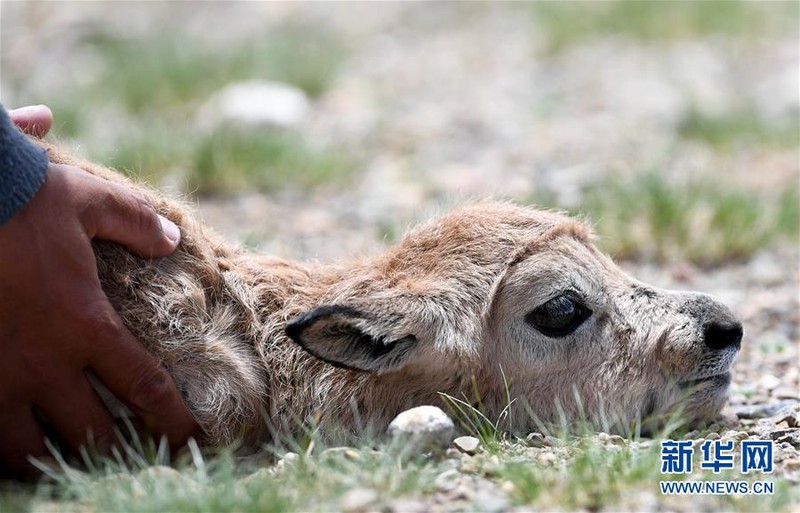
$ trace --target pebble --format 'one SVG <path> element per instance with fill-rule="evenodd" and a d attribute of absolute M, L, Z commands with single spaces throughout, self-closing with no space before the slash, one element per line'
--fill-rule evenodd
<path fill-rule="evenodd" d="M 462 456 L 462 452 L 456 448 L 450 447 L 445 452 L 445 458 L 450 459 L 456 459 L 460 460 Z"/>
<path fill-rule="evenodd" d="M 474 437 L 470 436 L 462 436 L 453 440 L 453 445 L 460 451 L 464 453 L 472 455 L 477 452 L 480 446 L 480 440 Z"/>
<path fill-rule="evenodd" d="M 290 465 L 294 465 L 299 459 L 299 454 L 292 452 L 286 452 L 283 456 L 276 464 L 276 469 L 283 469 Z"/>
<path fill-rule="evenodd" d="M 340 504 L 343 511 L 350 512 L 363 511 L 379 499 L 379 494 L 375 490 L 367 488 L 354 488 L 347 491 L 340 499 Z"/>
<path fill-rule="evenodd" d="M 792 445 L 795 449 L 800 449 L 800 429 L 794 428 L 792 429 L 778 430 L 772 433 L 770 437 L 780 443 L 788 443 Z"/>
<path fill-rule="evenodd" d="M 788 427 L 795 428 L 800 427 L 800 405 L 795 406 L 791 406 L 783 408 L 774 415 L 771 419 L 775 424 L 786 423 Z"/>
<path fill-rule="evenodd" d="M 413 408 L 401 413 L 389 424 L 388 432 L 394 441 L 400 444 L 403 449 L 414 453 L 418 453 L 447 448 L 453 439 L 455 428 L 453 422 L 444 411 L 435 406 L 426 405 Z"/>
<path fill-rule="evenodd" d="M 768 390 L 772 390 L 776 388 L 782 384 L 781 380 L 777 377 L 771 374 L 766 374 L 761 377 L 759 381 L 759 385 L 763 388 Z"/>
<path fill-rule="evenodd" d="M 796 388 L 788 387 L 777 387 L 771 391 L 772 397 L 779 399 L 787 399 L 800 400 L 800 392 Z"/>
<path fill-rule="evenodd" d="M 730 430 L 722 433 L 722 438 L 727 439 L 731 439 L 737 442 L 748 439 L 750 435 L 744 431 L 740 431 Z"/>
<path fill-rule="evenodd" d="M 530 447 L 541 448 L 547 445 L 543 434 L 536 432 L 534 432 L 527 435 L 525 439 L 525 444 Z"/>
<path fill-rule="evenodd" d="M 351 447 L 333 447 L 324 450 L 321 454 L 322 457 L 334 457 L 338 455 L 342 456 L 346 459 L 353 461 L 357 461 L 362 459 L 361 453 L 357 450 Z"/>
<path fill-rule="evenodd" d="M 198 125 L 212 130 L 223 126 L 242 127 L 275 126 L 284 128 L 298 126 L 310 113 L 310 103 L 305 93 L 300 89 L 288 84 L 263 80 L 250 80 L 229 84 L 212 95 L 199 110 Z"/>
<path fill-rule="evenodd" d="M 625 439 L 619 435 L 610 435 L 606 433 L 602 432 L 597 435 L 597 436 L 600 441 L 606 444 L 617 446 L 624 446 L 626 443 Z"/>
<path fill-rule="evenodd" d="M 786 400 L 771 404 L 763 403 L 751 405 L 739 406 L 732 406 L 731 408 L 740 419 L 756 419 L 766 417 L 770 417 L 774 415 L 783 408 L 794 405 L 799 405 L 798 401 Z"/>

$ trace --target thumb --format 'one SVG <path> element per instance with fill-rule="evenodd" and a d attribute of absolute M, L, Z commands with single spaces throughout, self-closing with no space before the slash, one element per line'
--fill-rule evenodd
<path fill-rule="evenodd" d="M 115 242 L 124 246 L 134 253 L 147 258 L 168 256 L 177 248 L 181 237 L 180 230 L 173 222 L 158 214 L 145 194 L 119 184 L 100 179 L 93 179 L 92 189 L 89 193 L 93 199 L 87 206 L 82 218 L 89 237 Z"/>
<path fill-rule="evenodd" d="M 53 120 L 53 115 L 51 111 L 47 106 L 41 105 L 34 105 L 7 111 L 13 122 L 24 132 L 30 135 L 40 138 L 47 134 L 52 126 Z"/>

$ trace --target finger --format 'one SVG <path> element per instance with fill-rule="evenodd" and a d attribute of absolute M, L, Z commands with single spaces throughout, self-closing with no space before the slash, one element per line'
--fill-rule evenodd
<path fill-rule="evenodd" d="M 172 448 L 176 448 L 185 443 L 189 436 L 195 435 L 197 428 L 195 422 L 183 401 L 173 380 L 152 355 L 148 354 L 144 348 L 122 324 L 117 315 L 109 306 L 104 315 L 105 319 L 99 333 L 103 333 L 103 339 L 96 348 L 89 362 L 92 370 L 108 389 L 132 410 L 156 436 L 166 436 Z"/>
<path fill-rule="evenodd" d="M 72 450 L 77 452 L 82 446 L 94 447 L 101 453 L 106 453 L 116 441 L 114 429 L 116 425 L 110 414 L 82 374 L 61 388 L 64 391 L 68 391 L 68 395 L 64 393 L 58 394 L 51 394 L 39 401 L 42 410 L 61 438 Z"/>
<path fill-rule="evenodd" d="M 46 105 L 35 105 L 20 108 L 9 111 L 9 115 L 13 122 L 24 132 L 30 135 L 41 138 L 48 133 L 52 126 L 53 120 L 53 116 L 51 111 Z"/>
<path fill-rule="evenodd" d="M 149 258 L 166 256 L 174 252 L 180 241 L 180 230 L 174 223 L 157 214 L 146 195 L 129 187 L 93 177 L 89 177 L 94 183 L 86 192 L 88 196 L 82 218 L 87 234 L 91 237 L 120 243 L 136 254 Z"/>
<path fill-rule="evenodd" d="M 20 404 L 18 405 L 3 405 L 0 411 L 0 431 L 3 437 L 3 442 L 0 446 L 0 463 L 11 473 L 20 477 L 30 477 L 36 473 L 28 457 L 45 458 L 50 454 L 44 443 L 44 431 L 35 419 L 31 407 L 27 405 Z"/>

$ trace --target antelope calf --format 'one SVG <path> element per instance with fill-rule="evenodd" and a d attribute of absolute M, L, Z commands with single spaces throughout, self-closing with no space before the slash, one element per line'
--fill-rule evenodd
<path fill-rule="evenodd" d="M 238 441 L 251 448 L 269 440 L 273 428 L 310 420 L 351 430 L 385 427 L 402 410 L 424 404 L 441 404 L 441 392 L 474 401 L 490 419 L 498 416 L 510 399 L 522 414 L 514 415 L 516 430 L 535 427 L 534 422 L 588 421 L 599 425 L 622 425 L 679 408 L 690 418 L 716 415 L 725 401 L 733 362 L 742 341 L 742 325 L 727 307 L 706 294 L 660 290 L 632 279 L 596 248 L 586 225 L 560 214 L 491 201 L 461 208 L 409 231 L 398 244 L 381 254 L 356 261 L 330 265 L 304 264 L 245 252 L 231 246 L 198 221 L 182 205 L 103 167 L 80 161 L 49 146 L 50 159 L 138 189 L 165 216 L 181 227 L 182 242 L 173 256 L 152 260 L 138 258 L 113 243 L 94 243 L 103 288 L 129 329 L 169 370 L 210 445 L 219 446 Z"/>

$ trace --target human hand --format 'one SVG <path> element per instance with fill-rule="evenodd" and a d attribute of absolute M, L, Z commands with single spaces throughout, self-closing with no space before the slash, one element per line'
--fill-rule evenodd
<path fill-rule="evenodd" d="M 44 184 L 30 202 L 0 227 L 0 408 L 0 462 L 15 473 L 26 474 L 32 471 L 27 456 L 47 456 L 43 430 L 33 411 L 38 409 L 73 451 L 90 441 L 100 448 L 114 444 L 115 422 L 85 377 L 90 369 L 116 397 L 123 401 L 155 435 L 165 435 L 173 448 L 181 445 L 197 429 L 170 376 L 125 327 L 100 287 L 91 240 L 95 238 L 117 242 L 143 257 L 162 257 L 174 252 L 181 238 L 177 226 L 160 217 L 141 194 L 69 166 L 50 164 Z M 53 122 L 48 110 L 37 108 L 20 117 L 14 111 L 9 114 L 21 126 L 43 136 Z"/>

